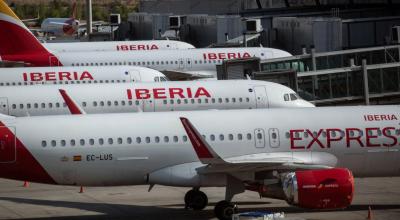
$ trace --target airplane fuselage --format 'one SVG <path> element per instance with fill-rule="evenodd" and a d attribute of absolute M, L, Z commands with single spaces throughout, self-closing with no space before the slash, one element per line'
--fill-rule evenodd
<path fill-rule="evenodd" d="M 15 116 L 24 116 L 70 114 L 65 102 L 60 94 L 59 90 L 62 89 L 83 108 L 86 113 L 117 113 L 142 111 L 146 112 L 161 111 L 182 111 L 214 109 L 244 109 L 290 107 L 312 107 L 312 104 L 299 98 L 297 94 L 290 88 L 275 83 L 252 80 L 225 80 L 223 81 L 199 81 L 147 83 L 134 83 L 70 85 L 56 85 L 4 87 L 0 87 L 0 113 Z"/>
<path fill-rule="evenodd" d="M 13 141 L 12 133 L 6 131 L 13 130 L 17 135 L 16 155 L 10 148 L 2 154 L 1 177 L 52 183 L 78 185 L 128 185 L 152 183 L 182 186 L 223 186 L 225 179 L 224 173 L 209 176 L 197 174 L 196 169 L 204 166 L 200 162 L 180 122 L 179 117 L 187 117 L 218 154 L 225 158 L 262 156 L 278 153 L 311 164 L 349 168 L 358 177 L 387 176 L 400 176 L 399 127 L 399 106 L 377 106 L 375 107 L 347 107 L 292 109 L 244 110 L 181 112 L 123 114 L 66 116 L 29 117 L 2 119 L 7 128 L 1 127 L 1 136 Z M 164 172 L 165 179 L 159 179 L 159 171 Z M 322 153 L 326 158 L 316 157 Z M 365 117 L 373 119 L 365 121 Z M 254 177 L 248 175 L 249 180 Z"/>

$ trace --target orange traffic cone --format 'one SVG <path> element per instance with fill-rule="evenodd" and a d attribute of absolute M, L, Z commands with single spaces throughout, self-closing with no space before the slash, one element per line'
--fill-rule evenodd
<path fill-rule="evenodd" d="M 24 181 L 23 187 L 28 188 L 29 186 L 29 182 L 28 181 Z"/>
<path fill-rule="evenodd" d="M 373 216 L 371 206 L 369 206 L 368 213 L 368 217 L 367 218 L 368 220 L 372 220 L 373 218 Z"/>
<path fill-rule="evenodd" d="M 79 193 L 83 193 L 84 192 L 83 187 L 84 186 L 80 186 L 80 190 Z"/>

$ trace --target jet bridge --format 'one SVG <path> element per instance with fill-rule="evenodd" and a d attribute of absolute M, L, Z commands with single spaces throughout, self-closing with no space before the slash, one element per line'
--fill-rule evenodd
<path fill-rule="evenodd" d="M 310 53 L 284 58 L 280 58 L 260 61 L 259 67 L 256 60 L 227 61 L 223 63 L 223 77 L 219 79 L 247 78 L 245 72 L 251 72 L 250 76 L 254 79 L 271 81 L 286 85 L 298 92 L 301 97 L 318 105 L 375 104 L 383 104 L 400 103 L 400 64 L 399 59 L 400 49 L 400 45 L 394 45 L 381 47 L 365 48 L 320 53 L 316 53 L 314 49 Z"/>

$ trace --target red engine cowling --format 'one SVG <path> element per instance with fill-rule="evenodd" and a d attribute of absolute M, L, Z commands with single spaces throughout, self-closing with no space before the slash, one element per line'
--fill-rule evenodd
<path fill-rule="evenodd" d="M 334 168 L 332 169 L 320 170 L 298 171 L 286 174 L 283 183 L 283 189 L 289 204 L 295 205 L 303 208 L 316 209 L 335 209 L 348 207 L 350 205 L 353 198 L 354 188 L 354 179 L 351 172 L 347 169 L 341 168 Z"/>

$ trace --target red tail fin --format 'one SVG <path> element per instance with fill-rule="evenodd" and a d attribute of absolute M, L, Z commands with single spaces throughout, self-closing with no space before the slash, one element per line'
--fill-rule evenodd
<path fill-rule="evenodd" d="M 10 61 L 21 61 L 29 64 L 33 66 L 47 66 L 51 65 L 56 66 L 62 65 L 61 64 L 58 59 L 47 50 L 30 31 L 22 22 L 18 17 L 8 6 L 3 0 L 0 0 L 0 59 Z"/>
<path fill-rule="evenodd" d="M 71 18 L 76 19 L 77 13 L 77 5 L 76 1 L 74 1 L 72 7 L 72 11 Z"/>

